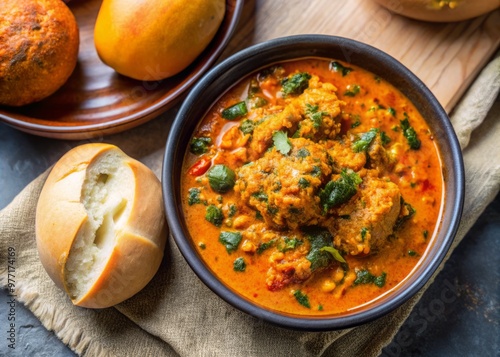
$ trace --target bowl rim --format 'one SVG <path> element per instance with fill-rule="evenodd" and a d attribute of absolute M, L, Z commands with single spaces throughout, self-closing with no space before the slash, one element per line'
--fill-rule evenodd
<path fill-rule="evenodd" d="M 386 53 L 370 45 L 344 37 L 325 35 L 314 35 L 306 34 L 276 38 L 251 46 L 232 55 L 206 73 L 198 83 L 192 88 L 182 104 L 172 124 L 166 143 L 162 172 L 162 184 L 164 200 L 168 223 L 174 240 L 185 260 L 201 281 L 217 295 L 231 305 L 252 316 L 278 326 L 296 330 L 311 331 L 324 331 L 352 327 L 372 321 L 396 309 L 418 292 L 434 274 L 446 255 L 453 241 L 459 226 L 463 205 L 465 187 L 464 170 L 462 154 L 456 135 L 446 112 L 425 84 L 400 62 Z M 182 130 L 186 127 L 184 121 L 188 116 L 191 105 L 215 82 L 225 75 L 234 67 L 250 61 L 256 56 L 264 56 L 272 52 L 284 51 L 291 46 L 299 45 L 313 47 L 322 45 L 339 47 L 346 51 L 376 56 L 400 72 L 403 77 L 412 84 L 429 104 L 447 134 L 446 138 L 450 151 L 445 154 L 450 154 L 451 166 L 446 171 L 454 177 L 456 195 L 451 207 L 446 207 L 447 216 L 449 221 L 449 229 L 445 231 L 443 239 L 444 243 L 434 248 L 436 250 L 429 264 L 424 265 L 420 275 L 414 279 L 406 289 L 394 294 L 393 298 L 369 308 L 347 315 L 314 317 L 299 315 L 292 315 L 268 310 L 240 296 L 225 285 L 212 273 L 192 246 L 189 238 L 185 237 L 182 222 L 182 204 L 176 197 L 177 188 L 174 175 L 176 156 L 184 157 L 185 151 L 178 148 Z M 246 71 L 240 78 L 256 71 L 258 68 Z M 219 92 L 219 97 L 226 91 Z M 296 56 L 290 60 L 301 58 Z M 443 214 L 441 221 L 446 218 Z"/>

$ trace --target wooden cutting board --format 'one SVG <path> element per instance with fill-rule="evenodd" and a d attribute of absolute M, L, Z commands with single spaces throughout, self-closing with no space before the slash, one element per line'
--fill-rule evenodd
<path fill-rule="evenodd" d="M 327 34 L 351 38 L 374 46 L 388 53 L 403 63 L 425 83 L 436 96 L 445 109 L 450 112 L 458 100 L 478 73 L 497 50 L 500 44 L 500 10 L 467 21 L 444 24 L 423 22 L 409 19 L 392 13 L 370 0 L 246 0 L 240 24 L 223 57 L 256 43 L 283 36 L 301 34 Z"/>

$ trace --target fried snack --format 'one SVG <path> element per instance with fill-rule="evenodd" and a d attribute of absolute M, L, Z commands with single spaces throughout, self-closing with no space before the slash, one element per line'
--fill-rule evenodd
<path fill-rule="evenodd" d="M 76 66 L 79 46 L 79 30 L 75 17 L 68 7 L 60 0 L 3 0 L 0 9 L 0 104 L 12 106 L 20 106 L 39 101 L 51 95 L 65 83 Z"/>

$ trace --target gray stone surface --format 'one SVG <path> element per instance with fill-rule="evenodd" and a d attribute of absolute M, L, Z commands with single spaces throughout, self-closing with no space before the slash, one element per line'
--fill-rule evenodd
<path fill-rule="evenodd" d="M 500 356 L 500 266 L 500 194 L 485 211 L 454 252 L 434 282 L 424 295 L 396 336 L 391 344 L 384 349 L 382 356 L 386 357 L 405 356 Z"/>
<path fill-rule="evenodd" d="M 500 194 L 487 209 L 476 224 L 456 250 L 432 286 L 425 294 L 391 344 L 384 349 L 382 356 L 500 356 L 499 298 L 500 252 L 498 237 L 500 237 Z M 81 142 L 71 142 L 41 138 L 22 133 L 0 123 L 0 209 L 4 207 L 33 179 L 41 173 L 63 153 Z M 32 313 L 21 304 L 16 304 L 16 350 L 8 348 L 8 327 L 9 299 L 5 290 L 0 290 L 0 356 L 38 356 L 66 357 L 75 355 L 51 332 L 46 330 Z"/>

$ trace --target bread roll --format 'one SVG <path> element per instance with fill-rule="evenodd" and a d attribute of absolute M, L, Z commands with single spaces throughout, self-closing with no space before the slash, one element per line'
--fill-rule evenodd
<path fill-rule="evenodd" d="M 19 106 L 42 100 L 56 91 L 67 81 L 76 66 L 79 46 L 79 31 L 75 17 L 66 5 L 60 0 L 1 0 L 0 10 L 0 104 L 12 106 Z"/>
<path fill-rule="evenodd" d="M 112 306 L 129 298 L 145 287 L 158 270 L 162 259 L 167 236 L 164 209 L 160 182 L 152 171 L 140 162 L 129 157 L 114 145 L 95 143 L 78 146 L 66 153 L 53 167 L 41 191 L 36 212 L 36 241 L 40 259 L 48 274 L 56 284 L 67 293 L 75 305 L 91 308 L 103 308 Z"/>

